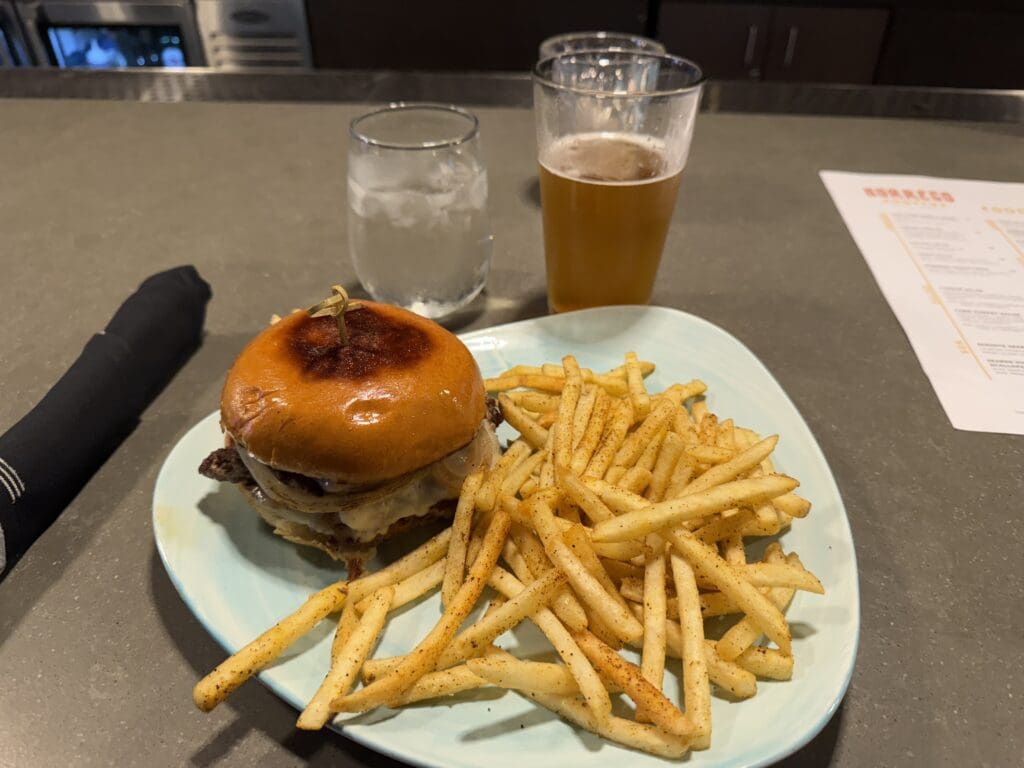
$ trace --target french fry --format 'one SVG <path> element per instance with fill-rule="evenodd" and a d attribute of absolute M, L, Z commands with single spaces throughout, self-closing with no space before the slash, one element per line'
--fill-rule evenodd
<path fill-rule="evenodd" d="M 672 574 L 676 592 L 681 636 L 679 649 L 683 667 L 683 693 L 686 711 L 690 718 L 694 732 L 693 748 L 700 749 L 710 747 L 711 725 L 711 706 L 708 673 L 704 645 L 704 628 L 694 571 L 686 560 L 677 553 L 671 553 L 670 558 Z"/>
<path fill-rule="evenodd" d="M 791 637 L 789 628 L 778 606 L 756 588 L 736 573 L 735 569 L 719 557 L 712 548 L 696 539 L 690 533 L 674 529 L 666 533 L 667 538 L 694 569 L 698 569 L 714 582 L 720 591 L 730 597 L 747 616 L 739 623 L 748 622 L 772 639 L 786 654 L 791 653 Z M 719 655 L 726 660 L 731 660 L 751 644 L 741 647 L 732 655 L 725 655 L 720 642 L 718 646 Z"/>
<path fill-rule="evenodd" d="M 635 468 L 641 468 L 649 472 L 653 472 L 661 447 L 668 432 L 667 426 L 659 430 L 652 440 L 644 449 L 637 461 Z"/>
<path fill-rule="evenodd" d="M 531 451 L 530 444 L 521 439 L 515 441 L 487 474 L 476 494 L 476 510 L 480 512 L 487 512 L 494 508 L 502 484 L 507 474 L 530 455 Z"/>
<path fill-rule="evenodd" d="M 588 464 L 584 474 L 593 477 L 603 477 L 611 465 L 625 438 L 632 423 L 632 407 L 628 400 L 615 400 L 610 407 L 604 432 L 599 443 Z"/>
<path fill-rule="evenodd" d="M 644 677 L 639 668 L 623 659 L 617 652 L 588 631 L 574 634 L 574 639 L 600 674 L 624 691 L 651 722 L 674 736 L 686 739 L 695 734 L 696 729 L 691 716 L 684 713 L 663 695 L 660 689 L 655 687 Z"/>
<path fill-rule="evenodd" d="M 666 758 L 680 758 L 690 749 L 688 741 L 667 733 L 655 726 L 641 724 L 615 716 L 610 716 L 602 720 L 594 716 L 593 713 L 570 696 L 559 696 L 538 691 L 520 691 L 526 696 L 581 728 L 613 741 L 643 752 Z"/>
<path fill-rule="evenodd" d="M 741 534 L 737 532 L 730 535 L 721 542 L 723 558 L 731 565 L 741 567 L 746 565 L 746 554 Z"/>
<path fill-rule="evenodd" d="M 381 632 L 395 592 L 395 586 L 387 586 L 379 589 L 368 598 L 369 603 L 319 689 L 298 718 L 297 727 L 302 730 L 320 730 L 332 715 L 329 704 L 336 697 L 347 693 L 357 678 L 361 666 L 371 651 Z"/>
<path fill-rule="evenodd" d="M 572 450 L 575 451 L 583 436 L 592 414 L 600 388 L 592 385 L 585 385 L 577 402 L 572 421 Z"/>
<path fill-rule="evenodd" d="M 613 632 L 623 640 L 638 639 L 642 634 L 643 629 L 639 622 L 618 602 L 611 596 L 600 582 L 586 568 L 579 559 L 564 543 L 550 507 L 546 502 L 542 501 L 534 506 L 531 517 L 535 529 L 540 537 L 549 558 L 568 578 L 581 601 L 591 608 Z"/>
<path fill-rule="evenodd" d="M 503 651 L 490 652 L 485 656 L 469 659 L 466 664 L 472 672 L 495 686 L 510 689 L 526 689 L 550 694 L 573 696 L 579 693 L 579 687 L 566 666 L 559 664 L 521 660 Z"/>
<path fill-rule="evenodd" d="M 767 634 L 769 638 L 776 642 L 782 652 L 786 655 L 792 655 L 791 646 L 788 642 L 784 644 L 763 629 L 748 612 L 747 616 L 731 627 L 718 642 L 717 651 L 723 659 L 731 661 L 736 659 L 743 652 L 756 643 L 762 634 Z M 780 615 L 787 608 L 793 597 L 795 590 L 782 587 L 770 588 L 765 599 Z M 798 562 L 794 555 L 790 555 L 792 562 Z M 787 626 L 786 634 L 787 638 L 789 634 Z"/>
<path fill-rule="evenodd" d="M 412 704 L 420 701 L 451 696 L 469 690 L 489 685 L 488 681 L 476 675 L 464 664 L 444 670 L 426 673 L 415 682 L 407 691 L 392 702 L 391 706 L 397 707 Z"/>
<path fill-rule="evenodd" d="M 525 498 L 531 495 L 535 492 L 540 489 L 540 484 L 537 477 L 534 476 L 527 479 L 520 488 L 520 495 Z"/>
<path fill-rule="evenodd" d="M 483 380 L 487 392 L 498 392 L 525 387 L 554 393 L 561 392 L 564 385 L 564 379 L 552 376 L 533 374 L 526 374 L 494 378 Z"/>
<path fill-rule="evenodd" d="M 608 469 L 603 478 L 608 482 L 619 487 L 619 483 L 626 473 L 627 468 L 623 466 L 613 466 L 608 468 Z"/>
<path fill-rule="evenodd" d="M 586 469 L 601 439 L 613 402 L 610 396 L 602 389 L 597 389 L 596 399 L 587 424 L 576 440 L 570 467 L 574 475 L 582 475 Z"/>
<path fill-rule="evenodd" d="M 593 541 L 620 541 L 638 538 L 666 527 L 728 509 L 769 500 L 790 490 L 798 485 L 797 481 L 784 475 L 771 476 L 732 481 L 698 493 L 690 494 L 671 500 L 649 505 L 646 509 L 625 513 L 613 519 L 597 523 L 592 534 Z"/>
<path fill-rule="evenodd" d="M 649 550 L 644 544 L 636 541 L 628 542 L 604 543 L 595 543 L 591 542 L 591 548 L 600 558 L 605 559 L 628 561 L 637 558 L 646 556 Z"/>
<path fill-rule="evenodd" d="M 297 640 L 328 615 L 340 609 L 349 593 L 349 585 L 345 582 L 336 582 L 311 595 L 298 610 L 286 617 L 223 662 L 193 687 L 193 701 L 201 711 L 209 712 L 250 677 L 267 666 Z"/>
<path fill-rule="evenodd" d="M 716 440 L 716 445 L 721 448 L 734 452 L 737 447 L 735 436 L 735 429 L 733 420 L 730 418 L 722 422 L 719 426 L 718 434 Z"/>
<path fill-rule="evenodd" d="M 637 362 L 642 376 L 645 378 L 655 371 L 656 367 L 655 363 L 648 361 L 641 360 Z M 625 379 L 627 375 L 625 365 L 621 365 L 608 371 L 606 375 L 616 377 L 621 380 Z"/>
<path fill-rule="evenodd" d="M 495 511 L 480 551 L 472 565 L 468 576 L 437 624 L 393 673 L 351 694 L 335 699 L 330 706 L 340 712 L 362 712 L 396 700 L 422 676 L 433 669 L 437 658 L 450 641 L 478 599 L 501 552 L 511 519 L 504 510 L 499 508 Z"/>
<path fill-rule="evenodd" d="M 444 669 L 485 650 L 494 639 L 545 607 L 551 598 L 566 582 L 564 575 L 553 570 L 542 575 L 488 616 L 484 617 L 460 633 L 441 654 L 436 665 L 436 669 Z"/>
<path fill-rule="evenodd" d="M 573 444 L 573 423 L 576 407 L 581 394 L 582 382 L 579 366 L 575 358 L 571 356 L 567 356 L 562 359 L 565 372 L 565 384 L 559 406 L 554 437 L 554 463 L 556 470 L 561 467 L 569 467 L 571 463 Z"/>
<path fill-rule="evenodd" d="M 516 524 L 511 533 L 515 546 L 525 561 L 534 578 L 554 568 L 554 566 L 547 557 L 543 545 L 529 529 Z M 557 616 L 566 626 L 575 631 L 585 628 L 588 622 L 583 608 L 569 589 L 564 589 L 555 595 L 551 604 L 551 608 Z"/>
<path fill-rule="evenodd" d="M 638 358 L 635 352 L 627 352 L 625 358 L 625 365 L 629 395 L 633 406 L 635 420 L 641 420 L 646 418 L 651 408 L 650 397 L 645 388 Z"/>
<path fill-rule="evenodd" d="M 696 479 L 684 490 L 684 495 L 704 491 L 733 480 L 758 466 L 765 457 L 769 456 L 778 443 L 778 436 L 771 436 L 746 449 L 728 461 L 713 467 Z"/>
<path fill-rule="evenodd" d="M 635 578 L 642 581 L 643 573 L 643 567 L 630 562 L 625 562 L 607 559 L 603 559 L 602 562 L 607 572 L 614 582 L 619 583 L 628 578 Z M 639 597 L 632 598 L 639 602 L 642 602 L 642 587 L 639 593 Z"/>
<path fill-rule="evenodd" d="M 685 446 L 691 446 L 699 444 L 698 438 L 695 427 L 685 407 L 678 407 L 674 412 L 671 420 L 672 430 L 682 438 Z"/>
<path fill-rule="evenodd" d="M 677 463 L 684 447 L 682 438 L 674 432 L 667 432 L 664 437 L 653 469 L 651 481 L 645 494 L 647 499 L 653 502 L 661 501 L 667 489 Z"/>
<path fill-rule="evenodd" d="M 757 690 L 755 675 L 734 662 L 724 660 L 717 654 L 715 642 L 709 641 L 704 641 L 705 659 L 709 677 L 714 684 L 738 699 L 744 699 L 753 697 Z"/>
<path fill-rule="evenodd" d="M 669 500 L 677 498 L 685 493 L 685 488 L 689 483 L 696 469 L 696 463 L 682 452 L 674 468 L 668 485 L 661 500 Z"/>
<path fill-rule="evenodd" d="M 539 478 L 539 485 L 541 489 L 549 488 L 555 486 L 554 455 L 554 440 L 557 429 L 553 426 L 549 429 L 547 440 L 544 447 L 547 454 L 546 458 L 542 466 Z"/>
<path fill-rule="evenodd" d="M 652 472 L 639 464 L 627 470 L 616 484 L 619 487 L 635 494 L 640 495 L 646 490 L 652 478 Z"/>
<path fill-rule="evenodd" d="M 666 594 L 666 573 L 664 545 L 660 537 L 652 534 L 646 541 L 650 551 L 646 559 L 642 596 L 643 600 L 643 624 L 644 628 L 641 664 L 641 670 L 645 678 L 658 690 L 662 690 L 667 645 L 666 634 L 667 605 Z"/>
<path fill-rule="evenodd" d="M 651 506 L 651 502 L 636 494 L 616 486 L 604 480 L 588 477 L 584 479 L 585 485 L 595 492 L 599 497 L 610 509 L 619 514 L 644 510 Z"/>
<path fill-rule="evenodd" d="M 792 655 L 785 655 L 774 649 L 757 646 L 752 646 L 736 657 L 735 663 L 758 677 L 777 680 L 788 680 L 792 678 L 794 659 Z"/>
<path fill-rule="evenodd" d="M 717 592 L 700 593 L 700 600 L 702 615 L 707 618 L 730 615 L 742 612 L 733 600 L 723 593 Z"/>
<path fill-rule="evenodd" d="M 685 451 L 688 456 L 700 464 L 716 465 L 724 463 L 733 458 L 736 453 L 732 450 L 715 446 L 705 446 L 699 445 L 697 446 L 687 447 Z"/>
<path fill-rule="evenodd" d="M 702 380 L 695 379 L 685 384 L 675 384 L 670 387 L 657 396 L 660 397 L 670 399 L 674 405 L 679 406 L 687 400 L 705 393 L 707 389 L 706 385 Z"/>
<path fill-rule="evenodd" d="M 825 590 L 818 579 L 811 573 L 802 567 L 789 563 L 750 563 L 742 566 L 740 572 L 747 581 L 758 587 L 782 587 L 811 592 L 817 594 L 824 594 Z"/>
<path fill-rule="evenodd" d="M 615 516 L 596 493 L 570 471 L 563 471 L 559 476 L 559 484 L 561 488 L 572 502 L 580 507 L 592 523 L 610 519 Z"/>
<path fill-rule="evenodd" d="M 596 578 L 607 593 L 622 607 L 623 611 L 628 611 L 628 607 L 602 565 L 583 527 L 577 523 L 566 528 L 562 533 L 562 540 L 588 571 Z"/>
<path fill-rule="evenodd" d="M 699 420 L 698 429 L 698 438 L 701 444 L 705 446 L 714 446 L 717 438 L 718 424 L 718 420 L 716 415 L 712 413 L 705 413 L 703 417 Z"/>
<path fill-rule="evenodd" d="M 417 599 L 430 591 L 442 583 L 446 568 L 446 557 L 421 571 L 412 575 L 395 585 L 395 591 L 390 610 L 395 610 Z M 363 613 L 368 609 L 373 598 L 372 594 L 358 603 L 355 607 L 359 613 Z"/>
<path fill-rule="evenodd" d="M 547 438 L 547 430 L 541 426 L 516 404 L 508 394 L 502 393 L 498 399 L 505 420 L 522 435 L 523 439 L 535 449 L 542 447 L 545 443 Z"/>
<path fill-rule="evenodd" d="M 405 656 L 395 656 L 376 659 L 366 659 L 362 666 L 361 675 L 364 683 L 368 684 L 393 672 L 404 660 Z"/>
<path fill-rule="evenodd" d="M 714 544 L 728 539 L 737 534 L 742 534 L 748 524 L 756 518 L 754 512 L 748 509 L 744 509 L 737 514 L 728 517 L 716 516 L 694 531 L 694 535 L 701 541 L 708 544 Z"/>
<path fill-rule="evenodd" d="M 539 611 L 530 618 L 533 622 L 545 635 L 567 666 L 576 681 L 587 707 L 598 722 L 604 722 L 611 714 L 611 700 L 601 679 L 568 631 L 550 610 L 545 608 Z M 491 573 L 490 585 L 510 599 L 525 587 L 504 569 L 498 567 Z"/>
<path fill-rule="evenodd" d="M 425 569 L 446 555 L 452 530 L 448 528 L 443 530 L 422 545 L 380 571 L 365 576 L 351 583 L 349 587 L 349 599 L 358 602 L 381 587 L 397 583 Z"/>
<path fill-rule="evenodd" d="M 502 483 L 499 491 L 501 495 L 514 495 L 518 493 L 525 482 L 535 471 L 539 471 L 542 463 L 547 457 L 546 450 L 541 450 L 528 457 L 508 472 Z"/>
<path fill-rule="evenodd" d="M 343 606 L 333 640 L 332 639 L 331 657 L 332 665 L 335 661 L 342 648 L 349 638 L 354 630 L 359 618 L 354 601 L 347 600 Z"/>
<path fill-rule="evenodd" d="M 772 500 L 773 506 L 781 513 L 787 515 L 792 518 L 801 518 L 806 517 L 811 508 L 811 503 L 807 500 L 795 494 L 785 494 Z"/>
<path fill-rule="evenodd" d="M 578 509 L 571 501 L 563 497 L 559 501 L 555 509 L 559 520 L 577 524 L 578 525 L 582 524 Z"/>
<path fill-rule="evenodd" d="M 544 413 L 556 411 L 558 407 L 559 397 L 556 395 L 533 391 L 514 390 L 503 393 L 522 409 L 539 413 Z"/>
<path fill-rule="evenodd" d="M 640 426 L 626 437 L 615 455 L 612 464 L 618 466 L 632 466 L 636 463 L 644 449 L 648 444 L 668 422 L 673 412 L 673 404 L 667 400 L 663 400 L 653 407 L 645 419 L 641 422 Z"/>
<path fill-rule="evenodd" d="M 691 406 L 690 412 L 693 422 L 699 425 L 708 413 L 708 411 L 705 398 L 701 396 L 694 400 Z"/>
<path fill-rule="evenodd" d="M 468 476 L 463 483 L 451 528 L 451 533 L 446 560 L 446 565 L 441 595 L 443 607 L 448 605 L 462 585 L 465 569 L 466 553 L 470 536 L 476 496 L 483 481 L 483 473 L 478 471 Z"/>

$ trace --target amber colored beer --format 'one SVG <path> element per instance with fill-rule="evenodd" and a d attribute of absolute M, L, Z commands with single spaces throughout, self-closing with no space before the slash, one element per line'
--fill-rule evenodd
<path fill-rule="evenodd" d="M 565 137 L 555 142 L 541 158 L 540 183 L 549 302 L 553 311 L 560 312 L 608 304 L 644 304 L 649 302 L 683 172 L 668 173 L 664 153 L 653 140 L 619 134 L 583 134 Z"/>

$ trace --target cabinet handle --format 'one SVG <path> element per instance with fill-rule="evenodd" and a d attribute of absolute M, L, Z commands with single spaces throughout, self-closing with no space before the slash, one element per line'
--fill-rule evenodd
<path fill-rule="evenodd" d="M 791 66 L 793 62 L 799 31 L 798 27 L 792 25 L 789 29 L 786 46 L 784 54 L 783 66 L 787 68 Z"/>
<path fill-rule="evenodd" d="M 759 30 L 757 25 L 751 24 L 748 28 L 748 33 L 743 62 L 745 67 L 749 67 L 753 64 L 758 34 Z"/>

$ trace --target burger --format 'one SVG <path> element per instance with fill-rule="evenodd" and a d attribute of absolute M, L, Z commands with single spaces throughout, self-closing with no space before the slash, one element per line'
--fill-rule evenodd
<path fill-rule="evenodd" d="M 478 468 L 490 466 L 500 451 L 495 429 L 501 418 L 496 404 L 486 396 L 479 369 L 467 348 L 453 335 L 434 322 L 394 306 L 366 301 L 336 318 L 297 311 L 266 328 L 247 345 L 228 372 L 221 398 L 221 422 L 226 444 L 203 460 L 198 472 L 207 477 L 234 484 L 275 533 L 296 544 L 315 547 L 346 563 L 354 577 L 379 542 L 424 521 L 451 515 L 464 478 Z"/>

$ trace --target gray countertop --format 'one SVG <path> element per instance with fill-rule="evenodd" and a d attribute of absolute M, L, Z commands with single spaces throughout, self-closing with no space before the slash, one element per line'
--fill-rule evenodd
<path fill-rule="evenodd" d="M 143 416 L 142 423 L 0 586 L 0 765 L 378 765 L 390 762 L 337 735 L 297 733 L 292 710 L 261 686 L 251 682 L 209 716 L 193 709 L 189 690 L 224 654 L 175 594 L 151 542 L 150 501 L 156 473 L 173 443 L 215 407 L 223 375 L 241 346 L 274 312 L 308 304 L 331 282 L 355 282 L 345 254 L 345 127 L 359 105 L 143 104 L 90 101 L 0 100 L 0 330 L 0 432 L 33 406 L 142 278 L 167 266 L 193 262 L 214 288 L 204 345 Z M 860 655 L 845 704 L 819 737 L 789 761 L 790 766 L 1009 765 L 1024 753 L 1020 727 L 1024 702 L 1024 571 L 1021 567 L 1024 438 L 956 431 L 950 426 L 923 372 L 817 176 L 823 168 L 1024 181 L 1024 132 L 1019 126 L 870 119 L 702 114 L 653 301 L 701 315 L 736 335 L 760 357 L 788 391 L 822 444 L 846 500 L 859 557 L 863 606 Z M 480 108 L 497 248 L 486 297 L 454 323 L 466 330 L 540 314 L 546 309 L 531 114 L 525 109 Z M 58 308 L 40 325 L 42 300 Z"/>

